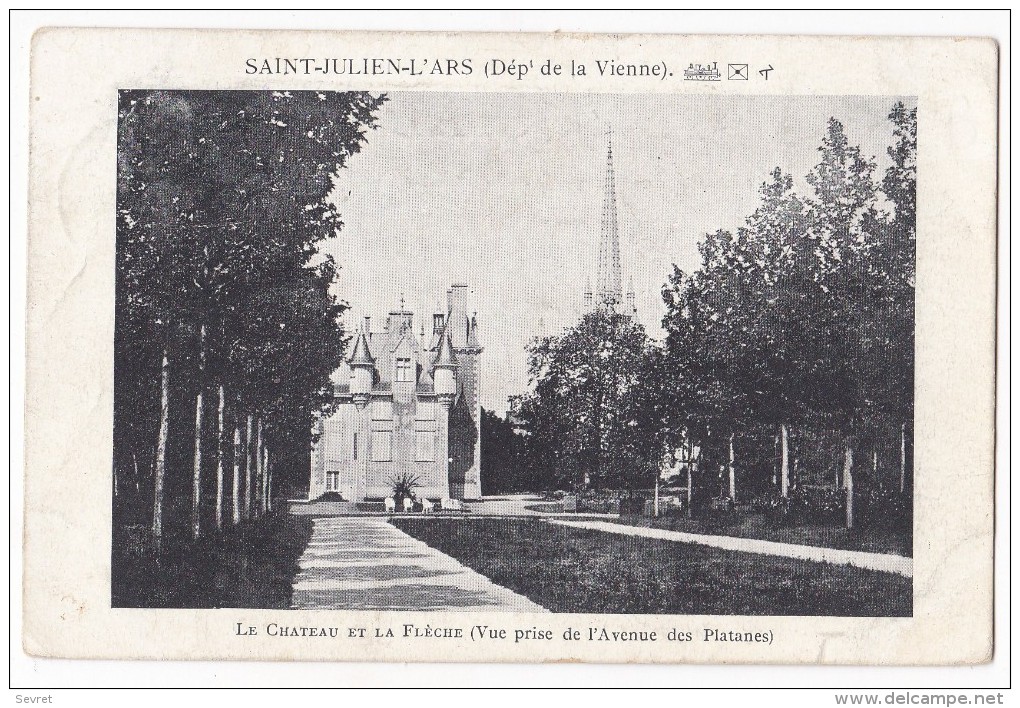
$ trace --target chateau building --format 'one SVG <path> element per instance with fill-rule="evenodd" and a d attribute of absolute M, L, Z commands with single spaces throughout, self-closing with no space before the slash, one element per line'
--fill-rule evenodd
<path fill-rule="evenodd" d="M 625 296 L 622 287 L 622 274 L 619 243 L 619 227 L 617 211 L 617 198 L 611 136 L 608 149 L 596 276 L 596 289 L 592 291 L 590 279 L 587 281 L 583 298 L 583 311 L 588 312 L 598 308 L 608 308 L 629 318 L 636 318 L 635 296 L 632 278 L 628 284 L 628 289 Z"/>
<path fill-rule="evenodd" d="M 309 499 L 315 499 L 327 492 L 337 492 L 347 501 L 380 500 L 392 494 L 394 481 L 404 475 L 417 479 L 416 496 L 431 499 L 480 499 L 480 347 L 476 313 L 467 315 L 468 285 L 456 284 L 447 291 L 447 306 L 432 314 L 431 333 L 427 337 L 423 319 L 416 336 L 413 313 L 401 307 L 389 313 L 382 331 L 373 332 L 367 316 L 355 339 L 348 361 L 334 376 L 335 413 L 319 422 L 319 438 L 312 448 Z"/>

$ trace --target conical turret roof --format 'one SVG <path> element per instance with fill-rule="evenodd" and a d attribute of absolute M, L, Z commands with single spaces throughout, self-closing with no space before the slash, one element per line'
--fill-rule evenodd
<path fill-rule="evenodd" d="M 374 366 L 375 362 L 370 352 L 367 338 L 363 330 L 358 335 L 350 358 L 347 363 L 352 367 L 359 366 Z"/>
<path fill-rule="evenodd" d="M 445 331 L 439 346 L 437 357 L 432 368 L 454 368 L 458 366 L 458 362 L 448 333 Z"/>

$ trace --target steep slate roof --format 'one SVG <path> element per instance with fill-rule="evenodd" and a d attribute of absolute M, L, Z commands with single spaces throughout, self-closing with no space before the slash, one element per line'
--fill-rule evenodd
<path fill-rule="evenodd" d="M 422 348 L 423 343 L 410 325 L 411 312 L 402 310 L 391 312 L 385 330 L 380 332 L 360 332 L 355 341 L 350 357 L 331 377 L 335 395 L 349 395 L 349 379 L 353 366 L 372 366 L 376 378 L 372 389 L 373 393 L 388 393 L 393 391 L 393 368 L 397 350 L 404 340 L 409 347 L 412 359 L 416 364 L 417 379 L 414 390 L 420 395 L 434 394 L 434 382 L 431 375 L 431 351 Z"/>
<path fill-rule="evenodd" d="M 372 332 L 364 330 L 358 333 L 350 357 L 332 376 L 336 395 L 349 395 L 349 378 L 353 367 L 372 366 L 375 378 L 372 392 L 385 394 L 393 390 L 392 376 L 396 351 L 404 339 L 408 344 L 417 375 L 415 390 L 419 395 L 435 394 L 433 373 L 436 367 L 459 367 L 457 351 L 481 350 L 477 329 L 477 315 L 464 313 L 463 300 L 466 286 L 454 285 L 450 292 L 453 298 L 444 315 L 440 331 L 430 333 L 426 343 L 424 330 L 419 337 L 413 330 L 413 314 L 403 308 L 390 312 L 383 332 Z M 442 314 L 442 309 L 437 305 L 435 314 Z"/>
<path fill-rule="evenodd" d="M 443 367 L 449 367 L 454 368 L 458 366 L 457 358 L 454 352 L 451 340 L 448 334 L 444 332 L 436 358 L 433 363 L 432 369 Z"/>
<path fill-rule="evenodd" d="M 364 332 L 361 332 L 357 337 L 354 348 L 348 362 L 349 366 L 374 366 L 375 361 L 370 352 L 370 348 Z"/>
<path fill-rule="evenodd" d="M 435 390 L 434 381 L 428 369 L 421 365 L 417 383 L 416 390 L 417 394 L 434 394 Z"/>

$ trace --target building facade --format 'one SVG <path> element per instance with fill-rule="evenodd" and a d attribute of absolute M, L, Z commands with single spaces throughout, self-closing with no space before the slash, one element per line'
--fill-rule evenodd
<path fill-rule="evenodd" d="M 317 441 L 312 445 L 309 500 L 333 491 L 349 501 L 379 500 L 391 495 L 396 481 L 402 477 L 417 482 L 413 492 L 422 499 L 476 499 L 481 497 L 480 420 L 480 347 L 476 313 L 467 313 L 468 285 L 454 284 L 447 292 L 447 306 L 432 314 L 428 328 L 423 318 L 415 334 L 414 314 L 402 307 L 389 313 L 382 331 L 373 332 L 368 317 L 356 336 L 348 362 L 334 375 L 335 413 L 319 422 Z"/>

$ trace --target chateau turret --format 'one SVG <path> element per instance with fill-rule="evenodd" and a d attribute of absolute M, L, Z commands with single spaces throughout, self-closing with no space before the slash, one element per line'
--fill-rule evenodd
<path fill-rule="evenodd" d="M 448 290 L 448 302 L 439 304 L 417 322 L 404 300 L 383 319 L 382 331 L 372 332 L 368 318 L 353 340 L 349 357 L 334 377 L 334 407 L 320 423 L 320 435 L 312 442 L 309 499 L 313 499 L 332 491 L 351 501 L 382 500 L 393 493 L 391 479 L 407 472 L 420 480 L 416 493 L 427 499 L 478 499 L 481 494 L 480 381 L 482 348 L 478 336 L 478 315 L 468 310 L 470 287 L 457 283 Z"/>
<path fill-rule="evenodd" d="M 449 406 L 457 392 L 456 371 L 458 367 L 458 362 L 448 333 L 442 338 L 433 369 L 434 390 L 442 405 Z"/>
<path fill-rule="evenodd" d="M 374 372 L 375 362 L 371 354 L 365 331 L 361 330 L 355 342 L 355 345 L 348 363 L 351 372 L 350 377 L 350 392 L 356 404 L 362 406 L 366 403 L 371 392 L 374 381 Z M 368 321 L 366 317 L 366 328 Z"/>

